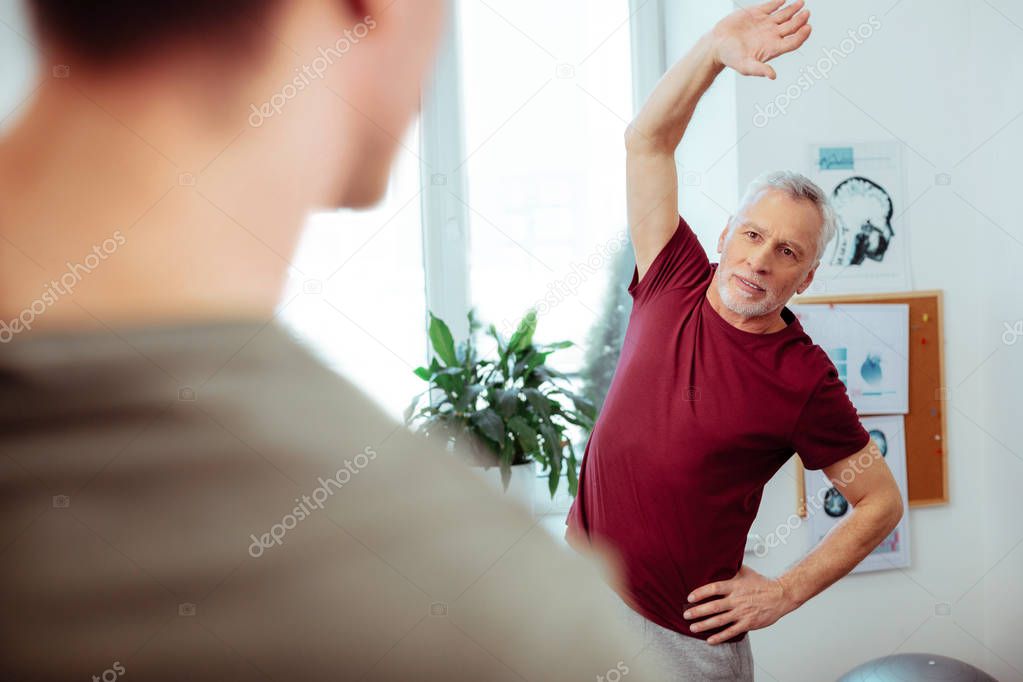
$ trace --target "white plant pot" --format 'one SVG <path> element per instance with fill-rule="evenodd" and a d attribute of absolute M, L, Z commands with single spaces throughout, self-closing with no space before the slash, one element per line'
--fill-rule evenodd
<path fill-rule="evenodd" d="M 514 465 L 511 468 L 511 477 L 507 491 L 503 490 L 500 467 L 495 465 L 487 469 L 480 466 L 470 466 L 469 469 L 487 483 L 497 492 L 505 495 L 522 506 L 529 511 L 531 515 L 535 515 L 535 494 L 537 486 L 536 482 L 535 463 L 530 463 Z"/>

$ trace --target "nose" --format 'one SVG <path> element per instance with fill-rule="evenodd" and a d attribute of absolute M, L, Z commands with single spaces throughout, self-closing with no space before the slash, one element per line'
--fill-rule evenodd
<path fill-rule="evenodd" d="M 769 251 L 767 247 L 760 247 L 750 251 L 747 256 L 747 262 L 752 271 L 759 274 L 767 272 L 770 256 Z"/>

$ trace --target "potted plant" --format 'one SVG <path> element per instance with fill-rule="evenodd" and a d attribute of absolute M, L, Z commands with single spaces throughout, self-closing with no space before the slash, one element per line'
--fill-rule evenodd
<path fill-rule="evenodd" d="M 430 313 L 429 337 L 434 353 L 429 367 L 418 367 L 414 373 L 428 383 L 430 387 L 415 397 L 405 413 L 405 421 L 429 438 L 440 438 L 448 448 L 467 454 L 471 463 L 486 469 L 499 465 L 503 490 L 508 491 L 513 466 L 541 463 L 548 478 L 548 488 L 553 499 L 563 470 L 567 474 L 570 496 L 577 493 L 577 460 L 572 441 L 565 435 L 572 425 L 590 432 L 597 414 L 593 402 L 569 389 L 569 377 L 546 365 L 548 357 L 556 351 L 573 345 L 569 340 L 540 346 L 533 341 L 536 324 L 535 309 L 528 312 L 509 339 L 505 340 L 491 323 L 486 332 L 496 343 L 496 350 L 488 357 L 480 358 L 477 340 L 481 327 L 472 310 L 468 313 L 469 333 L 466 340 L 456 345 L 447 323 Z"/>

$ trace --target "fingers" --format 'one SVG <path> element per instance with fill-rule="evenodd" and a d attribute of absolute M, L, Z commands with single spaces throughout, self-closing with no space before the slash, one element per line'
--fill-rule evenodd
<path fill-rule="evenodd" d="M 725 641 L 746 631 L 745 627 L 737 623 L 731 627 L 708 638 L 707 642 L 711 644 L 717 644 Z"/>
<path fill-rule="evenodd" d="M 804 6 L 804 0 L 795 0 L 797 1 L 772 14 L 772 18 L 776 23 L 780 24 L 787 21 Z"/>
<path fill-rule="evenodd" d="M 793 33 L 807 23 L 810 15 L 810 10 L 803 10 L 790 19 L 779 25 L 779 30 L 782 36 L 787 36 Z"/>
<path fill-rule="evenodd" d="M 785 0 L 769 0 L 765 2 L 758 6 L 758 10 L 759 9 L 769 14 L 775 11 L 785 3 Z"/>
<path fill-rule="evenodd" d="M 798 29 L 796 32 L 789 35 L 782 39 L 781 44 L 782 51 L 786 53 L 798 48 L 804 43 L 811 33 L 811 25 L 807 24 Z"/>
<path fill-rule="evenodd" d="M 691 624 L 689 629 L 693 632 L 698 632 L 717 628 L 736 621 L 735 617 L 729 614 L 710 618 Z"/>
<path fill-rule="evenodd" d="M 683 618 L 687 620 L 693 620 L 717 613 L 724 612 L 730 610 L 731 606 L 726 598 L 720 598 L 699 606 L 688 609 L 683 612 Z"/>
<path fill-rule="evenodd" d="M 714 595 L 723 595 L 728 593 L 728 587 L 725 581 L 706 584 L 692 591 L 687 597 L 687 601 L 691 603 L 695 603 Z"/>
<path fill-rule="evenodd" d="M 752 57 L 746 57 L 738 66 L 739 73 L 746 75 L 766 77 L 772 80 L 776 79 L 776 72 L 772 67 Z"/>

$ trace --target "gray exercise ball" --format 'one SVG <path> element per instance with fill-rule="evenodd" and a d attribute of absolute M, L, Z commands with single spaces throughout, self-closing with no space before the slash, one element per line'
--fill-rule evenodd
<path fill-rule="evenodd" d="M 964 662 L 949 657 L 925 653 L 905 653 L 879 658 L 860 665 L 843 675 L 837 682 L 998 682 L 997 680 L 979 669 Z"/>

